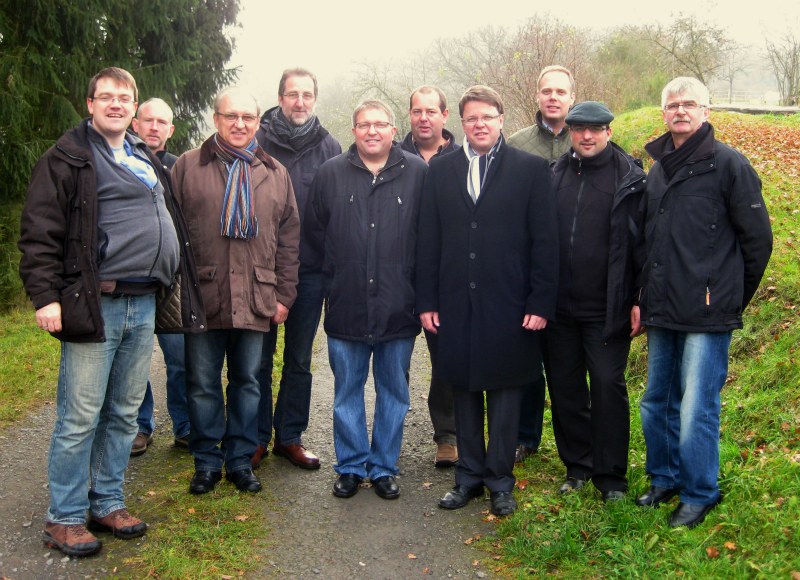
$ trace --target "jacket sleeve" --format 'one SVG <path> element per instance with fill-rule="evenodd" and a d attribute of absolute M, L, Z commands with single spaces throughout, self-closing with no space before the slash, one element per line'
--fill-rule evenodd
<path fill-rule="evenodd" d="M 284 187 L 286 194 L 286 201 L 283 214 L 280 218 L 278 229 L 275 262 L 275 271 L 277 283 L 276 288 L 276 296 L 278 301 L 285 306 L 290 308 L 296 299 L 298 278 L 299 262 L 300 223 L 299 214 L 290 178 L 288 172 L 283 170 L 285 180 Z"/>
<path fill-rule="evenodd" d="M 437 170 L 429 169 L 424 180 L 418 220 L 415 281 L 416 309 L 417 313 L 439 311 L 439 269 L 441 257 L 441 225 L 436 193 Z"/>
<path fill-rule="evenodd" d="M 60 302 L 60 291 L 63 285 L 64 269 L 64 253 L 68 227 L 69 199 L 76 186 L 71 168 L 65 165 L 61 172 L 52 165 L 60 163 L 49 150 L 39 161 L 33 171 L 21 217 L 18 247 L 22 254 L 19 266 L 19 272 L 26 291 L 36 310 L 53 302 Z"/>
<path fill-rule="evenodd" d="M 531 292 L 526 301 L 526 313 L 540 316 L 548 320 L 555 319 L 558 285 L 558 264 L 559 258 L 556 203 L 552 183 L 552 174 L 546 159 L 536 158 L 536 169 L 530 183 L 532 190 L 528 210 L 531 237 L 530 262 L 530 280 Z"/>
<path fill-rule="evenodd" d="M 744 266 L 744 280 L 742 310 L 747 306 L 754 295 L 765 271 L 772 251 L 773 238 L 769 218 L 761 189 L 761 181 L 749 162 L 743 158 L 730 173 L 728 208 L 730 217 L 742 254 Z"/>
<path fill-rule="evenodd" d="M 311 185 L 308 203 L 303 223 L 304 235 L 309 255 L 304 257 L 304 263 L 310 269 L 316 272 L 322 272 L 324 257 L 325 231 L 328 219 L 324 201 L 324 183 L 326 171 L 323 166 L 316 174 Z"/>

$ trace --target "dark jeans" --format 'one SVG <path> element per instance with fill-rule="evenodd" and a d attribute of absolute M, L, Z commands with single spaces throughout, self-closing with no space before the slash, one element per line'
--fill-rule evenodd
<path fill-rule="evenodd" d="M 515 454 L 518 410 L 522 395 L 522 387 L 505 388 L 486 391 L 485 412 L 488 423 L 488 445 L 484 437 L 484 391 L 474 392 L 455 386 L 453 390 L 459 462 L 455 469 L 455 484 L 471 487 L 483 484 L 492 492 L 513 490 L 515 479 L 513 473 Z"/>
<path fill-rule="evenodd" d="M 276 348 L 278 327 L 274 326 L 265 336 L 258 378 L 260 389 L 260 397 L 258 409 L 258 443 L 266 445 L 270 440 L 274 426 L 276 441 L 286 444 L 300 443 L 303 432 L 307 429 L 309 420 L 312 383 L 311 363 L 313 343 L 320 320 L 323 300 L 322 291 L 322 274 L 314 272 L 302 272 L 297 287 L 297 297 L 284 324 L 284 359 L 279 391 L 273 419 L 272 400 L 272 381 L 273 359 Z"/>
<path fill-rule="evenodd" d="M 560 458 L 566 467 L 567 477 L 586 480 L 590 478 L 600 491 L 626 491 L 630 425 L 629 408 L 625 376 L 630 339 L 603 340 L 603 322 L 583 322 L 562 318 L 557 322 L 549 322 L 545 332 L 546 365 L 552 410 L 554 435 Z"/>
<path fill-rule="evenodd" d="M 437 335 L 425 331 L 425 337 L 431 361 L 431 377 L 428 400 L 429 411 L 434 431 L 434 442 L 456 444 L 456 435 L 452 385 L 448 382 L 441 379 L 437 376 Z"/>
<path fill-rule="evenodd" d="M 544 374 L 540 372 L 533 382 L 522 387 L 523 395 L 520 407 L 519 427 L 517 444 L 524 445 L 537 451 L 541 441 L 544 409 L 546 384 Z"/>
<path fill-rule="evenodd" d="M 185 335 L 186 351 L 187 386 L 191 427 L 188 447 L 194 458 L 196 470 L 220 471 L 224 462 L 228 473 L 250 468 L 250 460 L 257 446 L 257 421 L 259 389 L 257 377 L 264 333 L 251 330 L 232 329 L 228 330 L 213 330 L 200 334 L 189 334 Z M 226 360 L 228 384 L 223 396 L 221 374 Z"/>
<path fill-rule="evenodd" d="M 183 334 L 158 334 L 157 339 L 163 354 L 166 368 L 167 379 L 166 383 L 167 407 L 173 425 L 173 434 L 176 438 L 189 436 L 190 428 L 186 392 L 184 338 Z M 148 380 L 144 399 L 140 407 L 137 420 L 139 433 L 152 434 L 155 428 L 154 415 L 153 417 L 154 403 L 151 384 Z"/>

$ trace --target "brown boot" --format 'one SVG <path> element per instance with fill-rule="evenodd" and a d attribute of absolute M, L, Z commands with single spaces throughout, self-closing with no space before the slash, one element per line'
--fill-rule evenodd
<path fill-rule="evenodd" d="M 131 448 L 130 455 L 132 457 L 138 456 L 144 454 L 147 450 L 147 448 L 153 439 L 153 435 L 140 432 L 136 435 Z"/>
<path fill-rule="evenodd" d="M 88 527 L 94 531 L 110 531 L 116 537 L 123 539 L 130 539 L 142 536 L 146 533 L 148 525 L 141 520 L 130 515 L 127 509 L 123 508 L 112 512 L 102 518 L 91 516 Z"/>
<path fill-rule="evenodd" d="M 452 467 L 456 465 L 458 461 L 458 451 L 456 445 L 442 442 L 437 444 L 437 451 L 435 459 L 435 467 L 441 468 L 446 467 Z"/>
<path fill-rule="evenodd" d="M 46 545 L 51 548 L 56 548 L 69 556 L 80 557 L 89 556 L 95 554 L 101 550 L 102 544 L 94 535 L 89 532 L 83 524 L 62 524 L 46 522 L 45 529 L 43 533 L 43 540 Z"/>
<path fill-rule="evenodd" d="M 251 465 L 252 469 L 258 468 L 261 462 L 264 458 L 268 456 L 269 452 L 267 446 L 263 444 L 259 444 L 257 447 L 255 452 L 251 458 Z"/>

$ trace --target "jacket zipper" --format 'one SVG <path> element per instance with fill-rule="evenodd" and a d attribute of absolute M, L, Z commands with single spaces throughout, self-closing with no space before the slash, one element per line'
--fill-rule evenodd
<path fill-rule="evenodd" d="M 151 188 L 151 193 L 157 219 L 158 225 L 158 242 L 156 255 L 153 262 L 149 272 L 149 277 L 152 277 L 155 268 L 158 262 L 161 253 L 163 233 L 160 218 L 160 214 L 157 203 L 157 195 L 155 187 Z"/>

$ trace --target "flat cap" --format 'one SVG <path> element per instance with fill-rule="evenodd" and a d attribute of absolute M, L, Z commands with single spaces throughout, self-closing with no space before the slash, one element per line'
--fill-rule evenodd
<path fill-rule="evenodd" d="M 573 125 L 577 124 L 586 125 L 608 125 L 615 117 L 608 108 L 602 103 L 595 101 L 585 101 L 575 105 L 569 112 L 565 120 L 568 125 Z"/>

